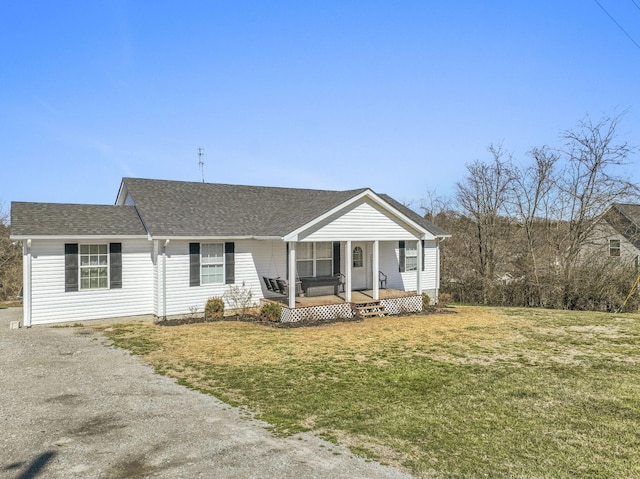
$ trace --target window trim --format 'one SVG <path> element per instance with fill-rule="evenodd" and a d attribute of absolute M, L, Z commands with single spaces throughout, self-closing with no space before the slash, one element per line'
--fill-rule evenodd
<path fill-rule="evenodd" d="M 331 262 L 331 266 L 330 270 L 333 275 L 334 265 L 334 256 L 335 250 L 333 242 L 329 241 L 325 241 L 321 242 L 300 242 L 300 244 L 311 244 L 311 253 L 310 258 L 299 259 L 296 253 L 296 273 L 297 277 L 318 277 L 317 274 L 318 269 L 317 266 L 318 261 Z M 312 276 L 300 276 L 298 272 L 298 266 L 299 262 L 312 262 Z M 329 256 L 319 258 L 317 250 L 317 244 L 324 244 L 328 245 L 327 249 L 328 249 Z"/>
<path fill-rule="evenodd" d="M 362 248 L 358 245 L 357 245 L 353 248 L 352 255 L 352 267 L 355 268 L 360 268 L 364 267 L 364 253 Z"/>
<path fill-rule="evenodd" d="M 609 239 L 609 257 L 620 257 L 621 255 L 621 243 L 620 239 Z M 613 243 L 617 243 L 616 247 Z"/>
<path fill-rule="evenodd" d="M 225 242 L 215 242 L 213 243 L 200 243 L 200 250 L 199 255 L 200 263 L 199 267 L 200 275 L 200 286 L 215 285 L 226 284 L 226 272 L 225 249 Z M 202 279 L 204 279 L 203 270 L 205 266 L 221 266 L 222 272 L 222 280 L 213 282 L 206 282 Z M 204 262 L 204 246 L 219 245 L 221 246 L 221 260 L 218 262 Z M 207 253 L 207 258 L 210 258 L 209 253 Z"/>
<path fill-rule="evenodd" d="M 78 290 L 82 291 L 105 290 L 110 289 L 111 269 L 111 263 L 109 243 L 79 243 L 78 246 Z M 94 268 L 105 268 L 107 273 L 106 278 L 106 286 L 102 287 L 83 287 L 83 280 L 82 273 L 83 269 L 91 269 Z M 92 256 L 91 252 L 87 253 L 82 253 L 83 247 L 90 247 L 92 246 L 102 246 L 106 249 L 105 253 L 98 253 L 98 256 L 106 256 L 107 261 L 106 265 L 82 265 L 82 256 Z"/>
<path fill-rule="evenodd" d="M 404 262 L 405 260 L 404 271 L 407 272 L 411 272 L 418 271 L 419 266 L 418 263 L 418 248 L 419 248 L 417 240 L 410 240 L 405 242 L 405 249 Z M 415 258 L 415 267 L 408 268 L 407 264 L 407 260 L 411 258 Z M 410 246 L 412 243 L 414 246 L 412 249 Z"/>

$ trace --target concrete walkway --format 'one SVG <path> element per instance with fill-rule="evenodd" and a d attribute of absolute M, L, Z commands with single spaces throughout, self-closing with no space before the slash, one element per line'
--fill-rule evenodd
<path fill-rule="evenodd" d="M 274 437 L 260 422 L 244 418 L 242 412 L 212 397 L 180 387 L 171 379 L 157 375 L 137 358 L 122 350 L 112 347 L 102 335 L 88 328 L 57 328 L 38 326 L 29 329 L 9 330 L 9 321 L 22 318 L 19 308 L 0 309 L 0 477 L 20 479 L 33 478 L 408 478 L 398 470 L 355 457 L 347 450 L 304 433 L 286 439 Z"/>

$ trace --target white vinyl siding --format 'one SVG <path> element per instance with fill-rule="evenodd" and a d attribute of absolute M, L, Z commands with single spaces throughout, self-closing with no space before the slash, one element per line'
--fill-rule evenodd
<path fill-rule="evenodd" d="M 167 247 L 166 293 L 167 316 L 186 314 L 196 307 L 199 312 L 203 311 L 206 300 L 213 296 L 223 297 L 231 285 L 217 283 L 213 284 L 204 284 L 196 288 L 189 286 L 189 273 L 190 269 L 189 254 L 189 241 L 176 240 L 171 242 Z M 245 281 L 245 288 L 252 292 L 252 301 L 257 304 L 263 296 L 262 281 L 262 276 L 279 277 L 285 277 L 286 245 L 281 241 L 235 240 L 235 285 L 241 285 Z M 232 305 L 226 304 L 227 309 Z"/>
<path fill-rule="evenodd" d="M 114 289 L 92 289 L 73 292 L 65 292 L 65 265 L 64 244 L 74 240 L 33 240 L 31 249 L 32 255 L 32 291 L 31 295 L 32 307 L 32 324 L 48 323 L 153 314 L 153 265 L 151 260 L 152 244 L 147 240 L 119 240 L 122 244 L 122 288 Z M 109 244 L 109 240 L 104 240 L 99 243 Z"/>
<path fill-rule="evenodd" d="M 387 240 L 407 240 L 407 235 L 419 237 L 419 232 L 381 208 L 369 200 L 351 206 L 336 216 L 328 219 L 300 234 L 300 239 L 307 241 L 341 241 L 348 239 L 356 241 Z"/>
<path fill-rule="evenodd" d="M 416 291 L 417 287 L 417 271 L 411 271 L 399 272 L 399 251 L 397 242 L 381 242 L 379 248 L 380 262 L 379 269 L 387 275 L 387 287 L 404 291 Z M 437 287 L 437 253 L 438 243 L 435 241 L 425 241 L 425 246 L 423 251 L 425 268 L 421 273 L 421 286 L 424 291 L 435 290 Z"/>

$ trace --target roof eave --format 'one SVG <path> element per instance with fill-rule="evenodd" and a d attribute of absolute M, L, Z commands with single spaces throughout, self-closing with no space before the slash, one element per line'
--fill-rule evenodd
<path fill-rule="evenodd" d="M 20 234 L 14 235 L 10 235 L 10 239 L 14 241 L 19 241 L 31 239 L 32 240 L 84 240 L 107 239 L 148 239 L 148 235 L 107 235 L 103 234 L 85 235 L 38 235 Z"/>

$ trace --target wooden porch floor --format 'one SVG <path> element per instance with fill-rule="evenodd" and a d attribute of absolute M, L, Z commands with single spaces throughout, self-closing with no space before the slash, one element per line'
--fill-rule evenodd
<path fill-rule="evenodd" d="M 310 297 L 296 297 L 295 308 L 305 307 L 320 306 L 334 304 L 345 303 L 345 293 L 339 293 L 339 295 L 329 295 Z M 415 296 L 417 292 L 409 292 L 392 289 L 379 289 L 379 299 L 388 299 Z M 373 299 L 373 290 L 365 290 L 361 291 L 352 291 L 352 302 L 365 302 Z M 275 297 L 265 298 L 265 300 L 279 303 L 288 308 L 288 298 L 283 296 L 281 297 Z"/>

